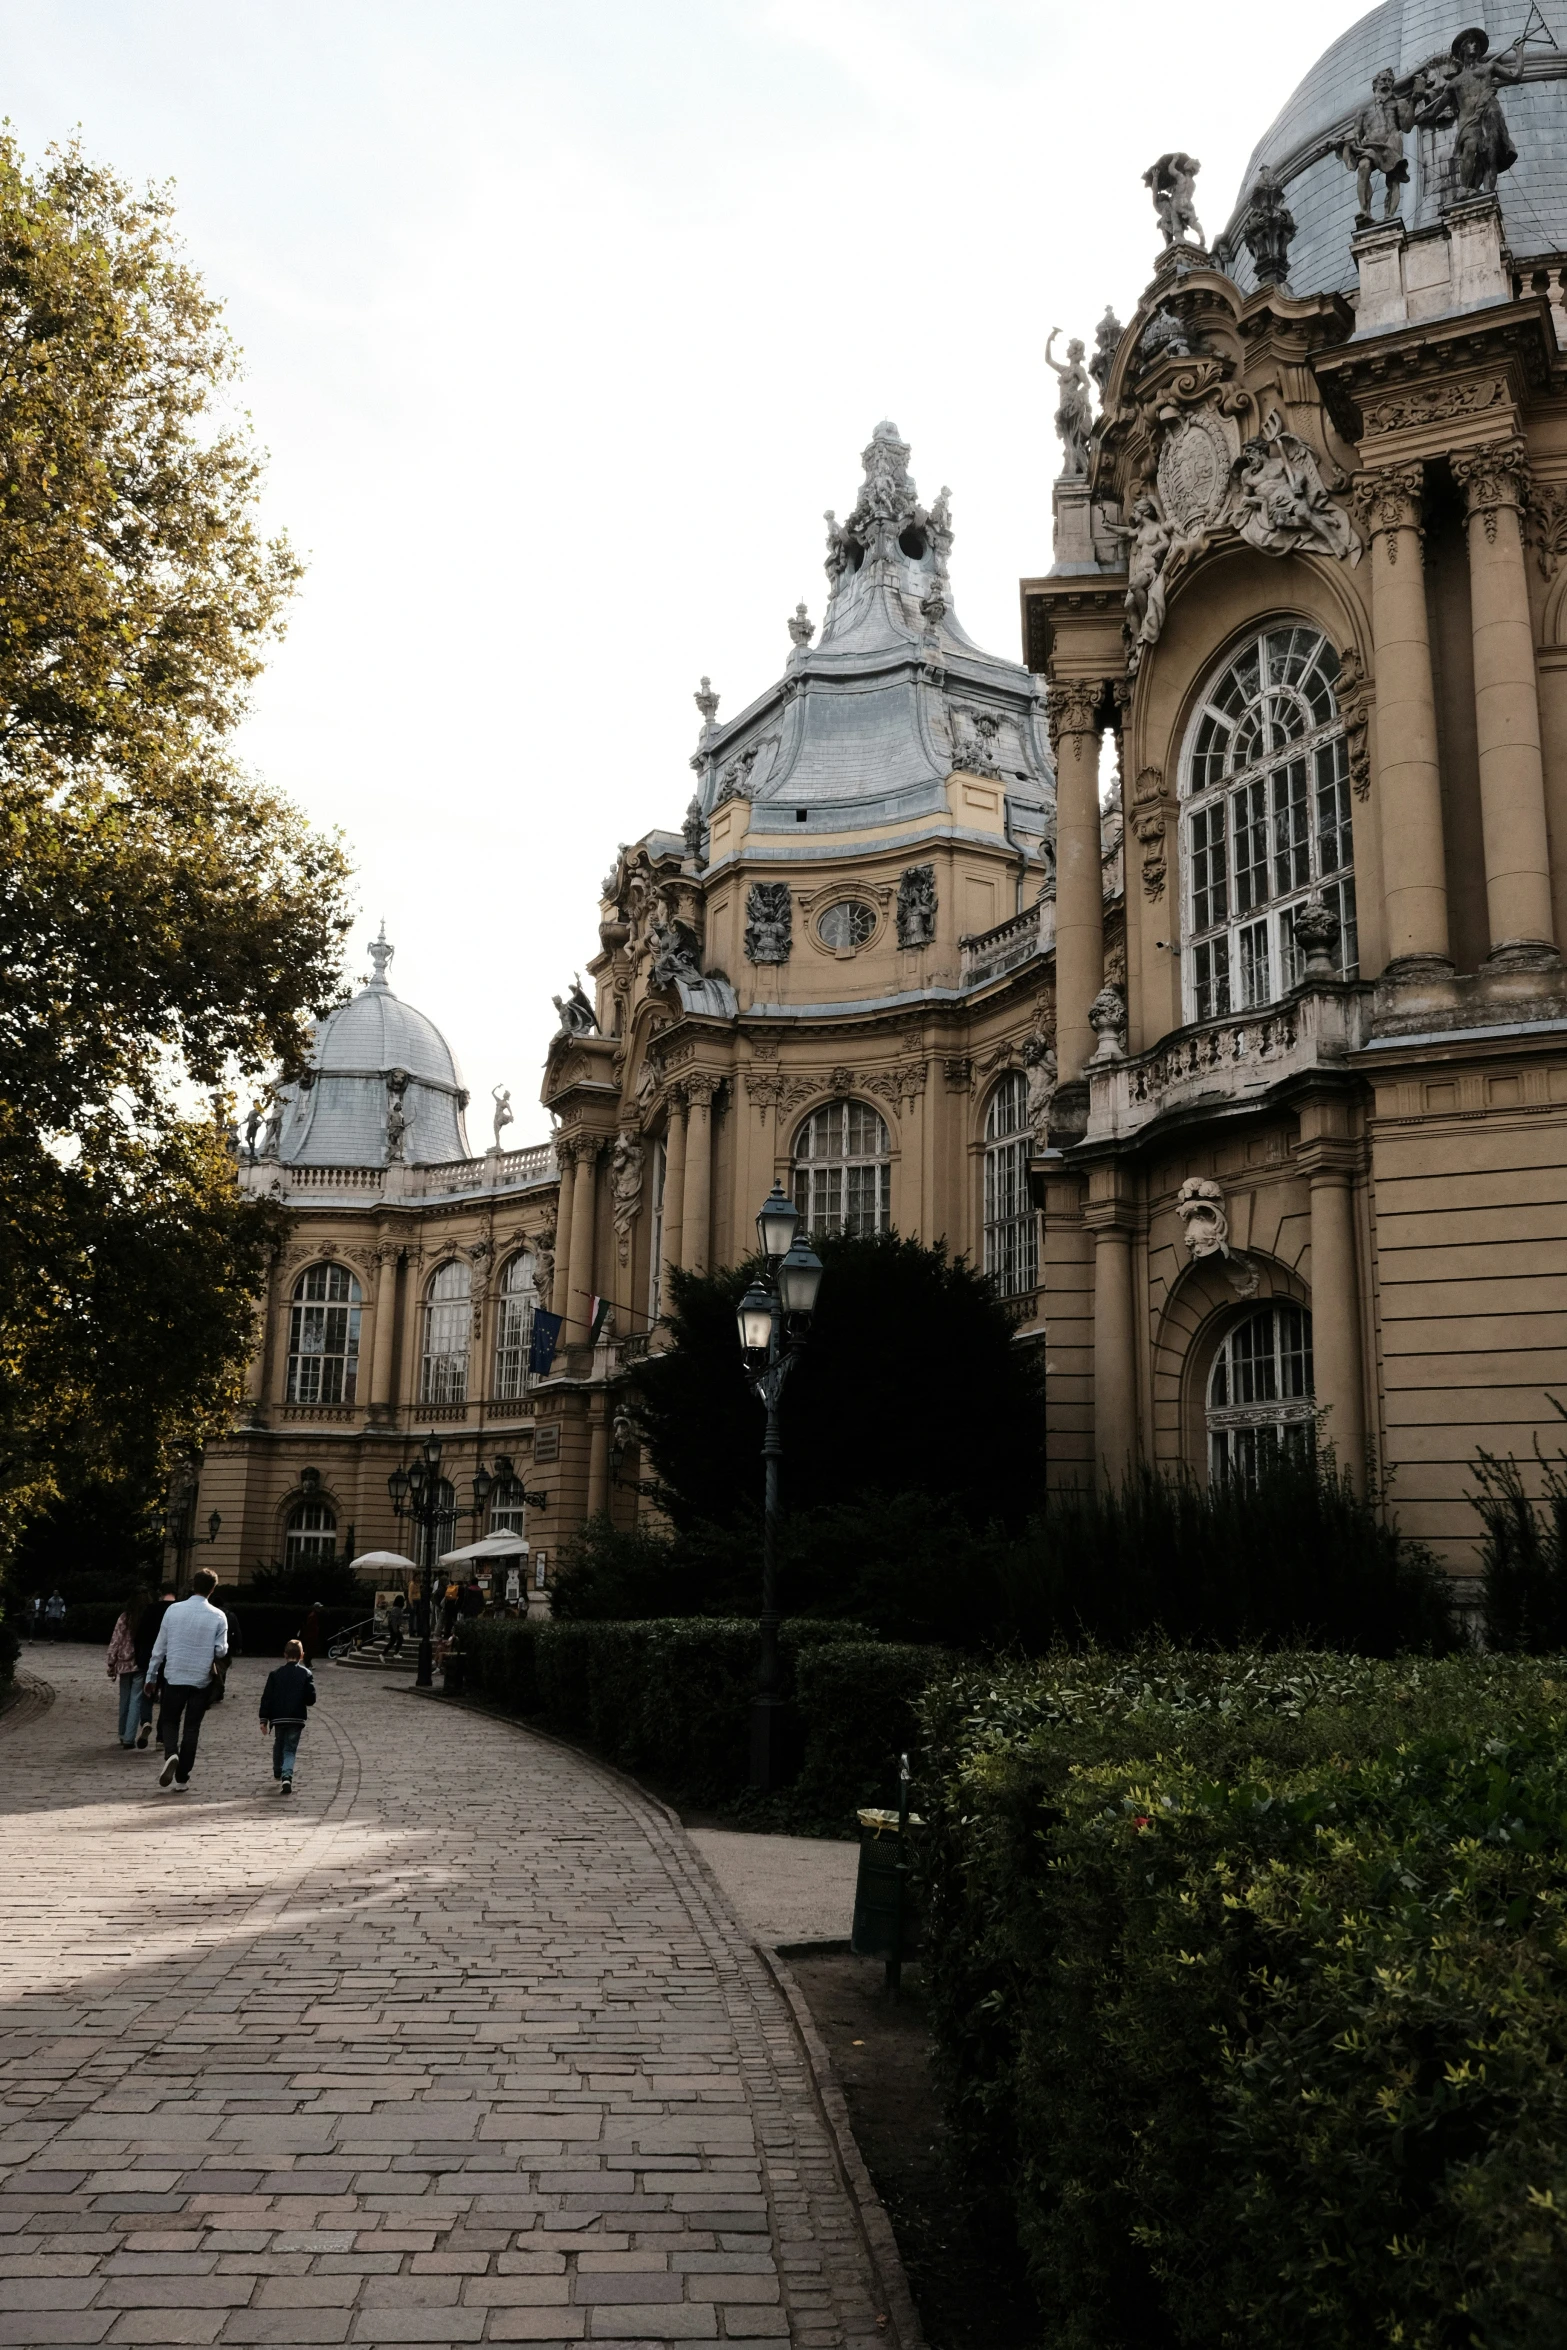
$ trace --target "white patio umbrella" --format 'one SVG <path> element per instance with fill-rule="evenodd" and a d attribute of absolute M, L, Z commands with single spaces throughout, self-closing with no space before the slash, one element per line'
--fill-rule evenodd
<path fill-rule="evenodd" d="M 529 1554 L 529 1545 L 521 1535 L 508 1531 L 497 1531 L 473 1543 L 441 1555 L 438 1563 L 442 1566 L 457 1565 Z"/>
<path fill-rule="evenodd" d="M 382 1550 L 377 1550 L 359 1555 L 351 1563 L 351 1572 L 363 1569 L 403 1569 L 412 1572 L 417 1571 L 414 1561 L 400 1554 Z"/>

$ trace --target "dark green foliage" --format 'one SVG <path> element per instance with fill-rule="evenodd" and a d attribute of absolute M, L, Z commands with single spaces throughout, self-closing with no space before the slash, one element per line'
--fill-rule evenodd
<path fill-rule="evenodd" d="M 247 1596 L 266 1605 L 283 1605 L 303 1610 L 318 1602 L 324 1609 L 353 1610 L 368 1618 L 374 1607 L 374 1592 L 352 1571 L 347 1559 L 334 1559 L 329 1563 L 258 1566 L 247 1586 Z"/>
<path fill-rule="evenodd" d="M 92 1476 L 73 1484 L 29 1518 L 22 1531 L 6 1579 L 16 1607 L 21 1610 L 32 1593 L 59 1590 L 70 1604 L 86 1600 L 124 1603 L 147 1593 L 163 1567 L 163 1542 L 156 1520 L 157 1486 L 137 1490 L 124 1481 Z"/>
<path fill-rule="evenodd" d="M 1504 1462 L 1482 1451 L 1473 1469 L 1480 1492 L 1470 1498 L 1482 1520 L 1483 1623 L 1487 1645 L 1492 1649 L 1537 1654 L 1567 1651 L 1567 1454 L 1548 1462 L 1535 1446 L 1544 1490 L 1537 1500 L 1528 1495 L 1517 1463 L 1510 1455 Z"/>
<path fill-rule="evenodd" d="M 688 1618 L 662 1621 L 518 1623 L 476 1618 L 460 1626 L 461 1691 L 583 1739 L 621 1767 L 646 1773 L 694 1800 L 727 1804 L 746 1793 L 750 1711 L 758 1674 L 759 1636 L 755 1622 Z M 877 1644 L 866 1639 L 862 1627 L 794 1619 L 780 1628 L 785 1690 L 794 1697 L 803 1734 L 805 1766 L 790 1799 L 791 1817 L 850 1826 L 857 1805 L 887 1800 L 899 1753 L 916 1733 L 915 1700 L 945 1661 L 940 1651 Z"/>
<path fill-rule="evenodd" d="M 1050 2350 L 1169 2344 L 1197 2350 L 1344 2350 L 1362 2343 L 1431 2350 L 1548 2350 L 1567 2324 L 1567 1689 L 1538 1667 L 1473 1657 L 1392 1663 L 1324 1656 L 1184 1656 L 1089 1657 L 950 1682 L 930 1693 L 924 1792 L 928 1983 L 954 2127 L 975 2187 L 1010 2205 L 1037 2284 Z"/>
<path fill-rule="evenodd" d="M 871 1496 L 924 1496 L 974 1525 L 1022 1526 L 1037 1501 L 1044 1474 L 1042 1370 L 1037 1352 L 1015 1345 L 1008 1315 L 986 1280 L 959 1257 L 891 1235 L 820 1242 L 825 1272 L 810 1342 L 791 1373 L 783 1400 L 785 1504 L 792 1513 L 863 1504 Z M 735 1306 L 755 1267 L 710 1276 L 674 1275 L 672 1285 L 673 1350 L 648 1359 L 633 1376 L 634 1406 L 672 1522 L 679 1532 L 743 1521 L 757 1512 L 761 1488 L 762 1408 L 745 1381 L 736 1337 Z"/>

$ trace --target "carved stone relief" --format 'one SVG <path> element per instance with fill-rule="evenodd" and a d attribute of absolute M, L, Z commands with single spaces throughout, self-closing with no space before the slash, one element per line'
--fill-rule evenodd
<path fill-rule="evenodd" d="M 1363 800 L 1368 797 L 1370 784 L 1369 734 L 1370 684 L 1358 654 L 1352 646 L 1341 649 L 1339 674 L 1335 684 L 1335 696 L 1346 727 L 1346 743 L 1352 787 L 1357 797 Z"/>
<path fill-rule="evenodd" d="M 750 886 L 747 898 L 744 951 L 748 960 L 757 965 L 777 965 L 788 961 L 792 942 L 792 905 L 788 884 L 782 881 L 755 881 Z"/>
<path fill-rule="evenodd" d="M 904 869 L 900 877 L 896 917 L 898 945 L 904 949 L 921 948 L 933 943 L 936 933 L 937 901 L 934 864 L 926 863 Z"/>
<path fill-rule="evenodd" d="M 1256 1269 L 1230 1247 L 1228 1218 L 1221 1187 L 1208 1177 L 1192 1176 L 1183 1182 L 1177 1194 L 1176 1211 L 1182 1223 L 1184 1243 L 1193 1262 L 1217 1255 L 1232 1264 L 1231 1283 L 1240 1296 L 1255 1295 L 1260 1284 Z"/>
<path fill-rule="evenodd" d="M 1145 896 L 1154 903 L 1164 895 L 1167 878 L 1167 819 L 1163 771 L 1151 766 L 1140 771 L 1135 783 L 1131 827 L 1142 848 L 1142 881 Z"/>
<path fill-rule="evenodd" d="M 642 1195 L 645 1146 L 623 1128 L 617 1136 L 611 1155 L 610 1176 L 613 1222 L 617 1234 L 619 1260 L 622 1266 L 628 1263 L 632 1228 L 639 1210 Z"/>

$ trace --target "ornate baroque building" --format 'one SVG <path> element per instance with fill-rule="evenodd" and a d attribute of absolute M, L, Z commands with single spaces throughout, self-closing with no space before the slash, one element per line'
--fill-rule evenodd
<path fill-rule="evenodd" d="M 206 1461 L 195 1514 L 222 1513 L 214 1561 L 227 1574 L 315 1538 L 396 1545 L 384 1479 L 416 1434 L 438 1427 L 461 1512 L 476 1461 L 510 1463 L 485 1522 L 537 1492 L 527 1531 L 546 1556 L 594 1509 L 634 1516 L 640 1465 L 615 1395 L 626 1358 L 656 1343 L 668 1269 L 734 1262 L 776 1177 L 819 1227 L 896 1228 L 970 1251 L 1014 1306 L 1019 1343 L 1046 1346 L 1053 1474 L 1081 1480 L 1145 1458 L 1218 1474 L 1316 1430 L 1357 1476 L 1387 1472 L 1399 1518 L 1463 1569 L 1473 1554 L 1468 1465 L 1479 1446 L 1526 1456 L 1567 1396 L 1567 606 L 1567 6 L 1490 11 L 1471 29 L 1437 0 L 1387 0 L 1327 51 L 1259 145 L 1224 233 L 1204 243 L 1191 158 L 1172 150 L 1146 174 L 1165 246 L 1134 314 L 1060 362 L 1053 563 L 1022 585 L 1022 666 L 979 651 L 955 617 L 947 492 L 923 506 L 894 426 L 876 428 L 853 510 L 830 530 L 821 631 L 799 607 L 779 682 L 727 722 L 705 679 L 686 822 L 622 848 L 604 889 L 591 989 L 567 997 L 543 1081 L 554 1145 L 471 1155 L 451 1053 L 378 975 L 322 1027 L 311 1070 L 283 1093 L 243 1180 L 277 1189 L 298 1216 L 264 1313 L 248 1426 Z M 524 1332 L 537 1302 L 564 1317 L 552 1367 L 531 1375 Z"/>

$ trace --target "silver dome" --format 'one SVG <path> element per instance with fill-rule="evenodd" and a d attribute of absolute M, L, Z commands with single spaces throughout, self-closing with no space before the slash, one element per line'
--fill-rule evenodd
<path fill-rule="evenodd" d="M 1334 150 L 1371 92 L 1373 75 L 1386 65 L 1402 78 L 1446 53 L 1460 30 L 1482 24 L 1497 52 L 1520 33 L 1528 10 L 1518 0 L 1385 0 L 1334 42 L 1310 70 L 1252 153 L 1223 244 L 1231 276 L 1248 292 L 1256 285 L 1250 258 L 1234 233 L 1259 165 L 1267 163 L 1281 174 L 1298 231 L 1289 252 L 1289 289 L 1299 295 L 1357 289 L 1350 245 L 1357 207 L 1354 176 Z M 1535 259 L 1567 251 L 1567 0 L 1541 0 L 1540 13 L 1561 47 L 1554 51 L 1538 37 L 1525 51 L 1525 79 L 1498 93 L 1519 159 L 1498 183 L 1506 243 L 1516 259 Z M 1410 181 L 1404 192 L 1403 217 L 1410 230 L 1435 225 L 1454 131 L 1449 125 L 1406 134 Z M 1380 217 L 1382 194 L 1378 181 L 1374 206 Z"/>
<path fill-rule="evenodd" d="M 383 932 L 370 948 L 374 976 L 359 994 L 318 1022 L 310 1060 L 304 1075 L 282 1091 L 284 1111 L 277 1155 L 285 1164 L 374 1166 L 388 1163 L 388 1111 L 399 1101 L 405 1124 L 402 1152 L 405 1163 L 427 1165 L 470 1156 L 462 1116 L 467 1097 L 453 1052 L 434 1022 L 391 992 L 385 969 L 394 951 Z"/>

